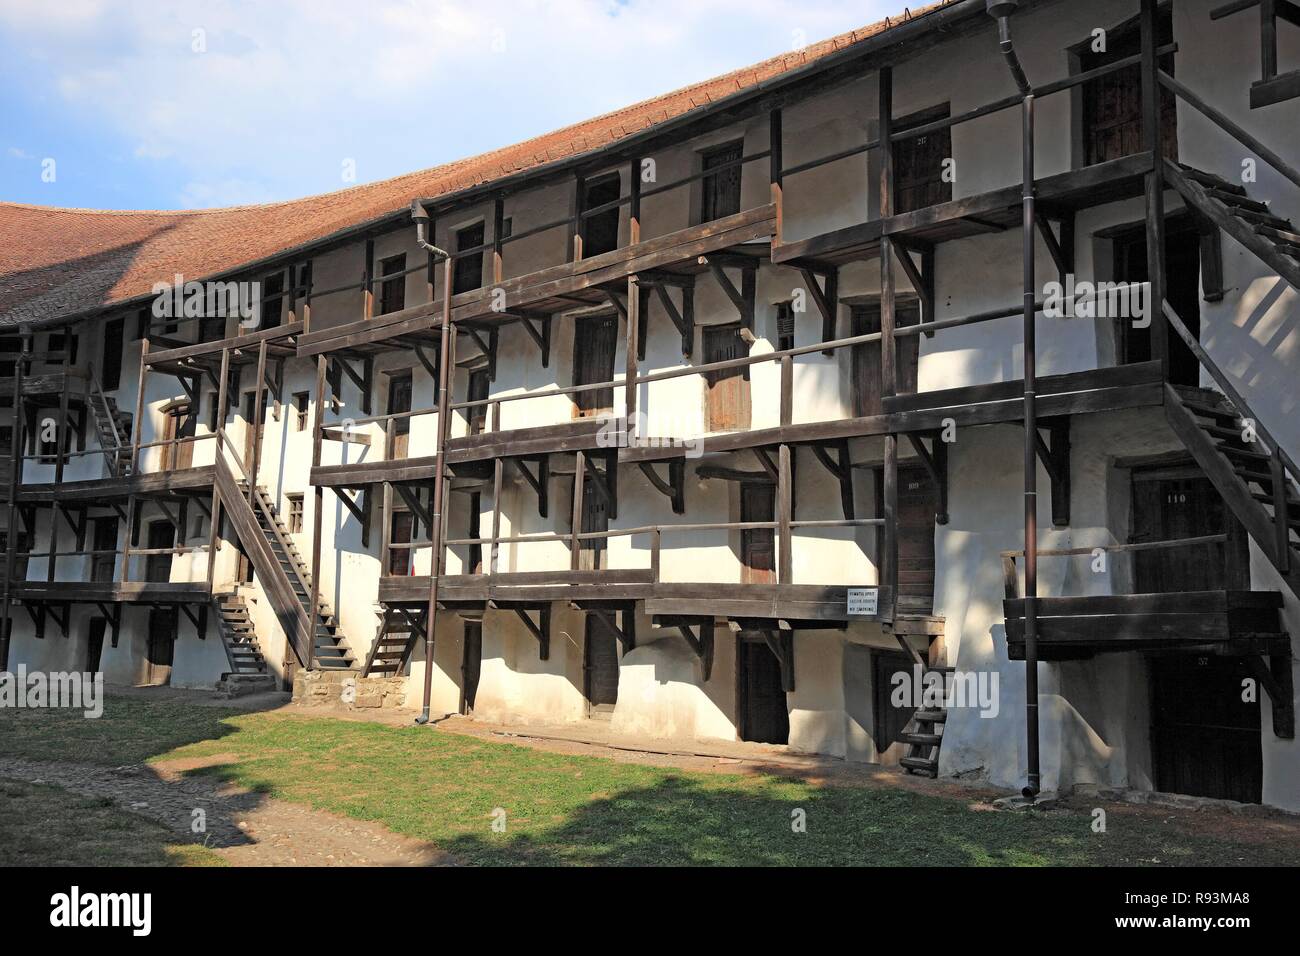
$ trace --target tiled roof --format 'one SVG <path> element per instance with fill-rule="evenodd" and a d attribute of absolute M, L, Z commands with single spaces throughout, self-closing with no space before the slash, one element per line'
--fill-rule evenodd
<path fill-rule="evenodd" d="M 149 294 L 154 284 L 180 273 L 190 280 L 221 274 L 402 211 L 415 199 L 446 196 L 557 161 L 591 152 L 835 54 L 962 0 L 940 1 L 733 72 L 503 149 L 387 180 L 281 203 L 189 211 L 105 211 L 0 203 L 0 326 L 75 315 Z"/>

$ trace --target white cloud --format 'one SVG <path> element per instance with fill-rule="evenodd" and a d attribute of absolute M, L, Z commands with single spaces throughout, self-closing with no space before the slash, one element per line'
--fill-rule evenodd
<path fill-rule="evenodd" d="M 190 184 L 174 202 L 210 205 L 217 196 L 285 198 L 339 187 L 340 160 L 355 156 L 363 181 L 390 176 L 500 147 L 790 49 L 797 30 L 813 41 L 897 11 L 903 0 L 478 0 L 384 0 L 363 4 L 292 0 L 270 3 L 235 0 L 101 3 L 0 0 L 0 23 L 34 65 L 34 94 L 54 88 L 72 122 L 99 124 L 133 144 L 138 162 L 175 164 Z M 207 52 L 192 53 L 193 30 L 202 28 Z"/>

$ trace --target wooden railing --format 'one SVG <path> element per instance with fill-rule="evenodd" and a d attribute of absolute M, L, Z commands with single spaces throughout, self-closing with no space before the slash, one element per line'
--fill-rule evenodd
<path fill-rule="evenodd" d="M 1065 557 L 1094 556 L 1098 551 L 1110 554 L 1132 554 L 1146 552 L 1223 544 L 1229 539 L 1225 533 L 1185 538 L 1124 544 L 1103 544 L 1094 546 L 1063 549 L 1036 549 L 1038 557 Z M 1003 569 L 1005 597 L 1009 600 L 1022 599 L 1017 559 L 1025 557 L 1025 550 L 1001 551 Z"/>

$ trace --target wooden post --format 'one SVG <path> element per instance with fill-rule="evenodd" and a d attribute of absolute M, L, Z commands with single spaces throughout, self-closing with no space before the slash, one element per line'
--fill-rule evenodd
<path fill-rule="evenodd" d="M 897 453 L 898 441 L 897 434 L 886 434 L 883 476 L 884 543 L 882 560 L 884 566 L 880 569 L 880 583 L 888 589 L 889 605 L 881 604 L 881 618 L 892 623 L 897 617 L 898 563 L 898 546 L 896 522 L 898 497 L 898 458 Z"/>
<path fill-rule="evenodd" d="M 226 396 L 228 381 L 230 349 L 222 349 L 222 355 L 218 391 L 216 397 L 216 429 L 214 433 L 214 460 L 220 459 L 223 454 L 222 443 L 224 439 L 223 429 L 226 410 Z M 215 568 L 220 540 L 220 528 L 222 503 L 219 491 L 214 485 L 213 489 L 210 519 L 208 566 L 207 573 L 207 586 L 209 594 L 213 593 L 215 582 Z"/>
<path fill-rule="evenodd" d="M 790 445 L 784 443 L 779 446 L 778 467 L 778 583 L 783 585 L 792 583 L 792 531 L 791 526 L 793 502 L 792 473 L 792 450 Z"/>
<path fill-rule="evenodd" d="M 585 177 L 580 173 L 576 173 L 574 179 L 574 191 L 570 207 L 571 217 L 569 228 L 570 243 L 569 256 L 569 262 L 579 262 L 583 257 L 583 219 L 582 214 L 584 209 Z"/>
<path fill-rule="evenodd" d="M 493 508 L 491 532 L 492 539 L 489 556 L 488 572 L 489 576 L 496 574 L 498 569 L 498 558 L 500 531 L 501 509 L 501 499 L 503 488 L 504 466 L 506 460 L 502 457 L 497 457 L 494 462 L 493 499 Z"/>
<path fill-rule="evenodd" d="M 641 200 L 642 174 L 641 169 L 644 157 L 636 156 L 631 161 L 629 185 L 629 244 L 634 245 L 641 241 Z"/>
<path fill-rule="evenodd" d="M 370 319 L 373 315 L 373 286 L 374 264 L 374 239 L 367 239 L 365 245 L 365 264 L 363 276 L 363 319 Z"/>
<path fill-rule="evenodd" d="M 56 449 L 54 485 L 61 486 L 64 479 L 66 457 L 65 450 L 65 434 L 70 447 L 69 401 L 71 380 L 72 325 L 63 326 L 63 341 L 64 345 L 62 365 L 63 383 L 60 396 L 59 417 L 55 437 Z M 57 499 L 52 504 L 49 552 L 47 560 L 47 582 L 53 582 L 56 577 L 58 544 L 61 529 L 60 520 L 66 521 L 66 512 L 61 501 Z"/>
<path fill-rule="evenodd" d="M 580 566 L 581 540 L 579 536 L 581 532 L 585 479 L 585 453 L 581 450 L 577 450 L 575 460 L 574 485 L 572 499 L 571 530 L 571 570 L 577 571 Z"/>
<path fill-rule="evenodd" d="M 881 241 L 880 257 L 881 279 L 880 331 L 881 335 L 881 395 L 894 396 L 897 388 L 895 326 L 896 288 L 893 265 L 894 246 L 892 238 L 884 236 Z M 892 68 L 884 67 L 879 72 L 879 138 L 881 154 L 880 163 L 879 200 L 881 220 L 893 216 L 894 170 L 892 147 Z"/>
<path fill-rule="evenodd" d="M 1261 36 L 1261 53 L 1262 81 L 1268 81 L 1277 77 L 1278 65 L 1278 44 L 1276 20 L 1277 16 L 1277 0 L 1260 0 Z"/>
<path fill-rule="evenodd" d="M 638 395 L 639 387 L 637 382 L 638 368 L 640 318 L 640 299 L 638 277 L 634 274 L 628 277 L 626 321 L 627 327 L 626 340 L 627 344 L 625 370 L 625 443 L 629 445 L 637 430 Z"/>
<path fill-rule="evenodd" d="M 15 362 L 12 401 L 14 419 L 11 433 L 10 456 L 10 473 L 8 485 L 8 509 L 5 557 L 5 571 L 3 583 L 3 600 L 0 604 L 0 670 L 8 670 L 11 639 L 11 588 L 13 583 L 18 532 L 16 495 L 20 482 L 23 465 L 23 423 L 25 419 L 22 407 L 22 389 L 25 370 L 31 350 L 31 334 L 27 333 L 22 336 L 21 354 Z"/>
<path fill-rule="evenodd" d="M 314 494 L 312 526 L 311 589 L 311 606 L 313 610 L 319 606 L 322 525 L 323 521 L 323 487 L 313 482 Z M 327 376 L 327 359 L 324 353 L 318 355 L 315 385 L 315 397 L 312 427 L 313 433 L 312 468 L 320 466 L 322 446 L 322 424 Z M 313 617 L 311 638 L 308 642 L 308 658 L 304 665 L 309 670 L 314 666 L 315 626 Z"/>
<path fill-rule="evenodd" d="M 793 355 L 783 355 L 780 361 L 780 422 L 782 426 L 792 425 L 793 407 Z"/>
<path fill-rule="evenodd" d="M 386 480 L 383 485 L 380 537 L 380 552 L 379 559 L 381 576 L 390 574 L 391 562 L 391 531 L 393 510 L 392 483 Z M 412 553 L 408 551 L 408 559 Z"/>
<path fill-rule="evenodd" d="M 1161 122 L 1161 107 L 1162 87 L 1158 79 L 1159 62 L 1157 51 L 1159 45 L 1157 0 L 1141 0 L 1140 18 L 1142 68 L 1143 122 L 1142 142 L 1152 161 L 1152 168 L 1146 175 L 1145 188 L 1146 210 L 1146 238 L 1149 287 L 1148 311 L 1152 358 L 1161 363 L 1162 377 L 1168 373 L 1168 326 L 1163 314 L 1166 287 L 1165 280 L 1165 231 L 1163 153 Z"/>
<path fill-rule="evenodd" d="M 261 453 L 261 434 L 264 400 L 263 394 L 267 351 L 267 340 L 263 339 L 259 344 L 257 368 L 254 395 L 253 422 L 248 424 L 252 429 L 251 445 L 252 449 L 251 460 L 248 466 L 248 480 L 249 484 L 248 499 L 250 508 L 254 508 Z"/>
<path fill-rule="evenodd" d="M 504 199 L 501 195 L 494 202 L 493 249 L 493 284 L 501 284 L 503 277 L 503 243 L 504 215 Z"/>
<path fill-rule="evenodd" d="M 769 112 L 769 132 L 770 138 L 769 155 L 771 200 L 776 209 L 775 230 L 772 241 L 773 245 L 779 245 L 782 240 L 783 214 L 783 143 L 782 112 L 780 108 L 775 108 Z"/>

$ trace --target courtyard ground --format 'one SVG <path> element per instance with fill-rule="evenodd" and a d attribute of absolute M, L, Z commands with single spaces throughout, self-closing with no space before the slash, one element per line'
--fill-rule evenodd
<path fill-rule="evenodd" d="M 459 720 L 424 728 L 409 726 L 409 714 L 378 721 L 322 715 L 268 700 L 260 710 L 220 705 L 180 693 L 111 695 L 97 721 L 66 711 L 0 711 L 0 864 L 465 865 L 481 864 L 890 865 L 1295 865 L 1300 863 L 1300 819 L 1280 813 L 1174 809 L 1074 798 L 1049 811 L 994 812 L 991 791 L 817 759 L 680 752 L 643 753 L 575 736 L 567 740 L 503 737 L 501 729 Z M 1098 808 L 1105 811 L 1105 830 L 1094 827 Z"/>

